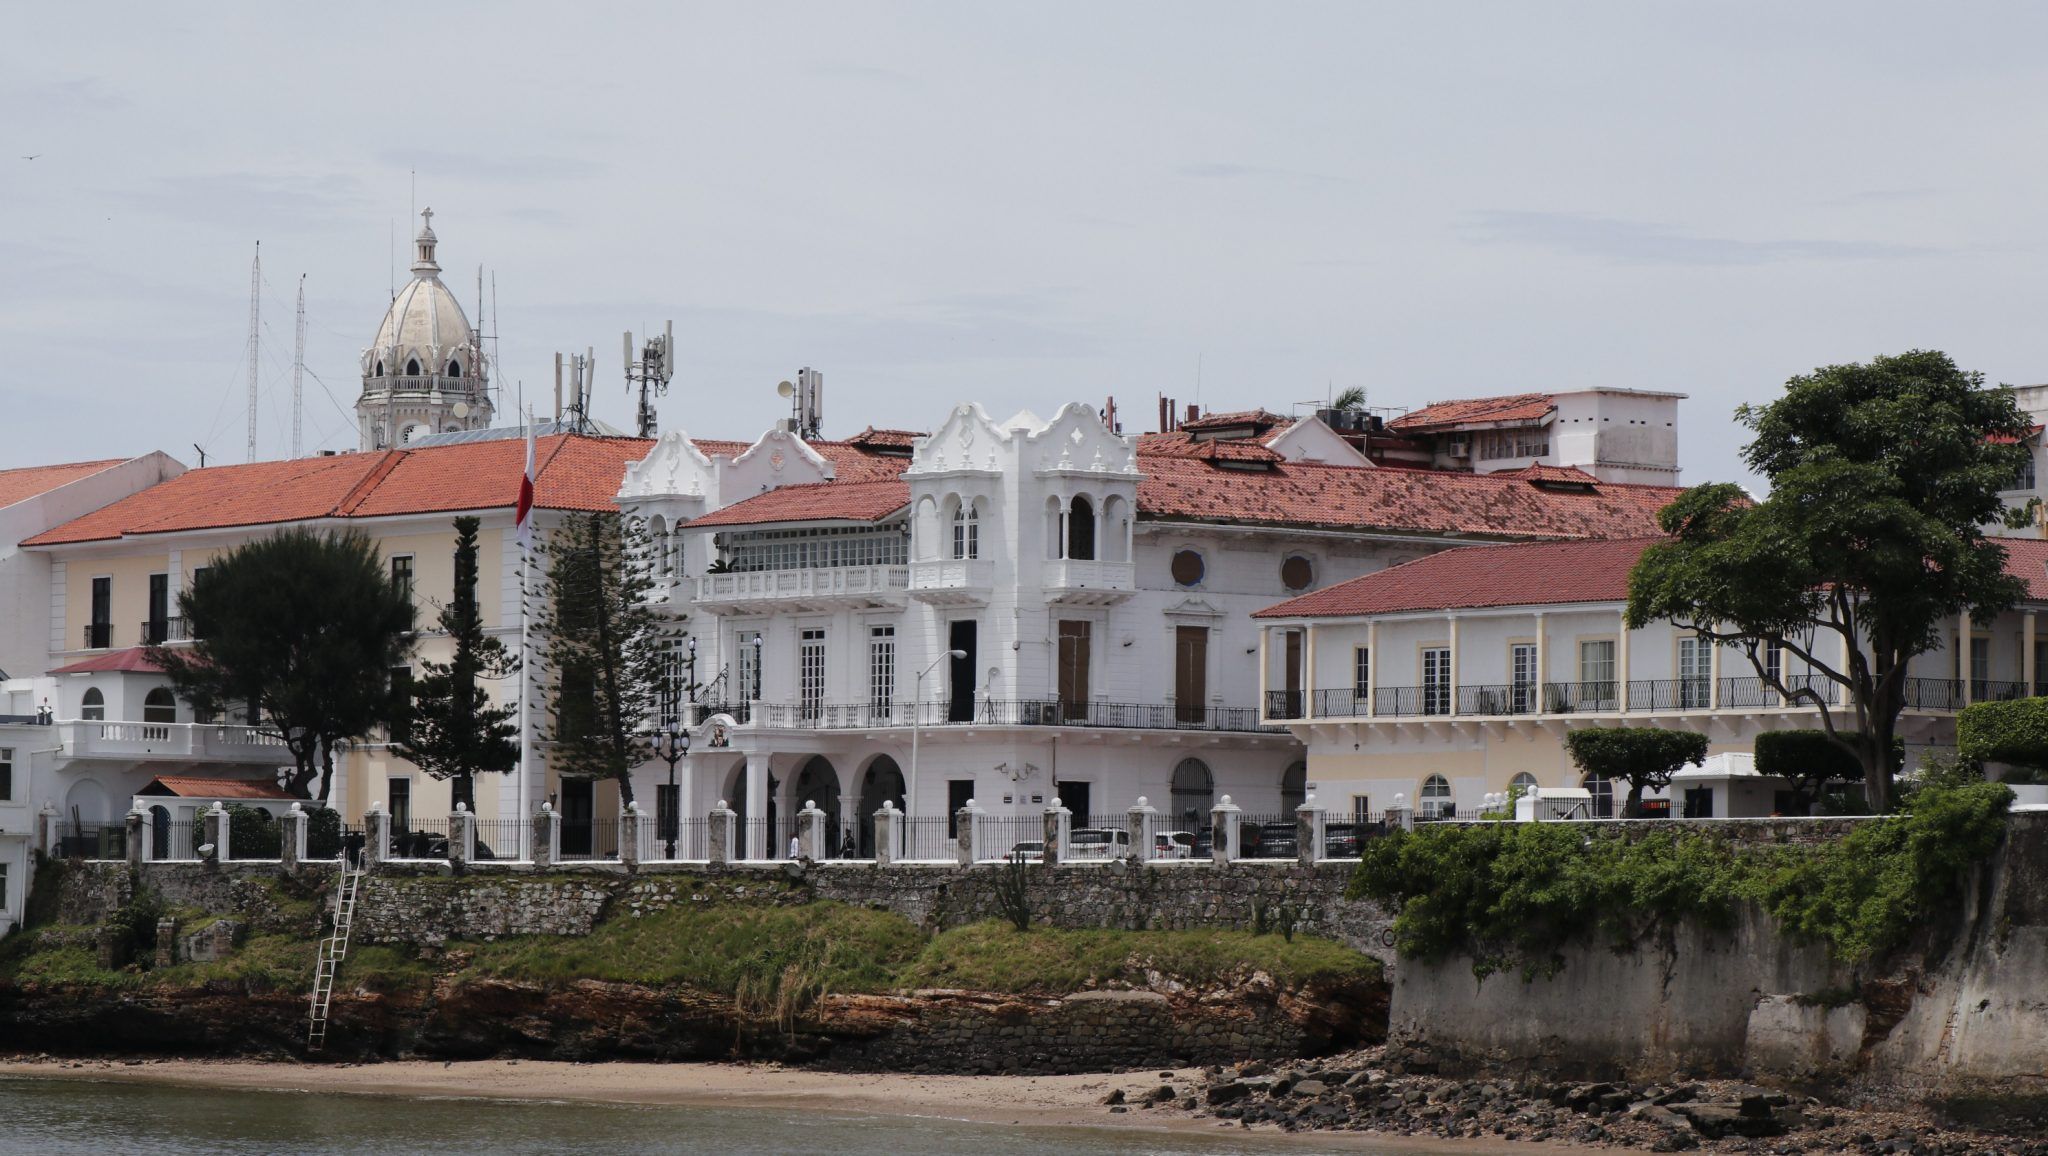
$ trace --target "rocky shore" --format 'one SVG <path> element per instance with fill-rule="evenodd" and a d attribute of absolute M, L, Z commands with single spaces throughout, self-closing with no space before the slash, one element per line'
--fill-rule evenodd
<path fill-rule="evenodd" d="M 1835 1152 L 1921 1156 L 2048 1156 L 2048 1138 L 1945 1128 L 1926 1115 L 1836 1104 L 1779 1089 L 1721 1080 L 1676 1080 L 1653 1083 L 1553 1082 L 1531 1077 L 1462 1077 L 1440 1074 L 1438 1058 L 1421 1049 L 1393 1044 L 1311 1061 L 1275 1063 L 1260 1061 L 1205 1069 L 1190 1082 L 1118 1087 L 1104 1100 L 1111 1113 L 1143 1112 L 1211 1119 L 1295 1133 L 1321 1131 L 1451 1139 L 1492 1139 L 1659 1152 L 1704 1151 L 1768 1153 Z"/>

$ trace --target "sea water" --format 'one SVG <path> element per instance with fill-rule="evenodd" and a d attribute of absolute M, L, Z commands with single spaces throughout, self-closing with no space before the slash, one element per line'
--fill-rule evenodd
<path fill-rule="evenodd" d="M 42 1156 L 242 1156 L 443 1156 L 671 1153 L 760 1154 L 942 1156 L 1212 1156 L 1315 1151 L 1316 1142 L 1222 1131 L 1216 1136 L 1163 1135 L 1129 1129 L 1004 1126 L 933 1118 L 868 1116 L 828 1110 L 619 1106 L 589 1103 L 232 1090 L 110 1081 L 0 1078 L 0 1153 Z M 1422 1150 L 1390 1139 L 1364 1151 L 1405 1156 Z"/>

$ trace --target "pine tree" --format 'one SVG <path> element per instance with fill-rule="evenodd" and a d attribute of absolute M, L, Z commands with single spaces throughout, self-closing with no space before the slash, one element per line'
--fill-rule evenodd
<path fill-rule="evenodd" d="M 550 759 L 562 777 L 617 780 L 622 803 L 633 803 L 632 770 L 652 757 L 651 728 L 662 704 L 673 643 L 670 624 L 648 602 L 653 586 L 646 550 L 628 544 L 628 531 L 619 514 L 573 514 L 540 548 L 548 563 L 540 591 L 539 621 L 551 683 L 549 701 L 553 718 L 542 736 L 554 744 Z"/>
<path fill-rule="evenodd" d="M 414 682 L 409 711 L 396 750 L 435 779 L 453 782 L 453 800 L 475 812 L 475 776 L 480 773 L 506 773 L 516 768 L 519 755 L 515 703 L 494 707 L 478 680 L 502 678 L 519 670 L 518 660 L 498 638 L 485 633 L 477 596 L 479 519 L 475 517 L 455 518 L 454 597 L 439 613 L 439 626 L 455 645 L 451 661 L 423 663 L 424 676 Z"/>

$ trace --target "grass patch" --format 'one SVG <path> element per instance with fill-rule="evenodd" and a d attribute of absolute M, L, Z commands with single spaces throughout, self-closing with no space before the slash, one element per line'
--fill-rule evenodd
<path fill-rule="evenodd" d="M 317 942 L 300 936 L 281 934 L 251 935 L 226 958 L 212 962 L 189 962 L 149 971 L 145 981 L 152 987 L 187 988 L 222 982 L 237 984 L 250 991 L 310 989 L 317 951 Z"/>
<path fill-rule="evenodd" d="M 1149 970 L 1163 973 L 1185 983 L 1200 985 L 1230 981 L 1252 971 L 1265 972 L 1282 984 L 1376 979 L 1381 971 L 1378 961 L 1333 942 L 1303 935 L 1292 940 L 1229 930 L 1144 931 L 1036 928 L 1025 933 L 1002 921 L 991 920 L 941 933 L 897 976 L 899 988 L 946 987 L 1019 994 L 1061 995 L 1088 988 L 1121 985 L 1145 987 Z"/>
<path fill-rule="evenodd" d="M 420 959 L 411 951 L 401 947 L 385 945 L 351 946 L 336 983 L 338 987 L 384 993 L 423 988 L 431 984 L 439 970 L 434 964 Z"/>
<path fill-rule="evenodd" d="M 145 977 L 139 972 L 103 969 L 98 964 L 97 950 L 92 947 L 74 944 L 32 950 L 33 935 L 17 935 L 9 938 L 10 948 L 0 955 L 0 976 L 21 984 L 85 985 L 113 989 L 129 989 L 140 985 Z"/>

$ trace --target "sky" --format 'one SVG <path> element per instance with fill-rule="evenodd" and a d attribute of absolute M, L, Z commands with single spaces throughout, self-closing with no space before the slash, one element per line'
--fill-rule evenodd
<path fill-rule="evenodd" d="M 929 429 L 968 399 L 998 415 L 1116 397 L 1129 433 L 1152 428 L 1158 394 L 1214 409 L 1294 407 L 1360 385 L 1375 407 L 1526 391 L 1619 387 L 1680 391 L 1683 481 L 1746 480 L 1736 405 L 1770 400 L 1794 373 L 1911 348 L 1940 348 L 1996 383 L 2048 381 L 2044 272 L 2048 9 L 2027 5 L 1548 3 L 1041 3 L 10 5 L 0 69 L 0 468 L 162 450 L 188 463 L 245 460 L 250 257 L 263 243 L 258 456 L 288 457 L 294 297 L 303 276 L 308 309 L 305 450 L 354 448 L 359 361 L 405 268 L 414 207 L 432 206 L 445 278 L 474 314 L 481 265 L 503 415 L 552 391 L 554 352 L 596 348 L 596 417 L 630 427 L 619 336 L 675 321 L 680 364 L 659 420 L 698 436 L 751 437 L 788 412 L 774 386 L 804 365 L 823 371 L 827 436 L 874 426 Z"/>

